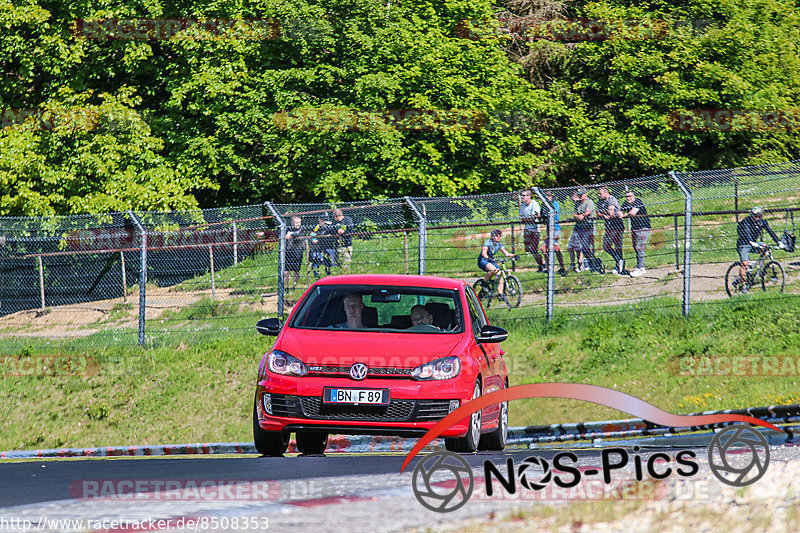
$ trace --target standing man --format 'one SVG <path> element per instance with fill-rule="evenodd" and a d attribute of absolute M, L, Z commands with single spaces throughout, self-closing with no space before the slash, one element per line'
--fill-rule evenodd
<path fill-rule="evenodd" d="M 625 275 L 629 275 L 624 266 L 624 260 L 622 254 L 622 242 L 624 230 L 624 223 L 620 217 L 621 213 L 620 206 L 617 199 L 609 193 L 608 187 L 604 186 L 598 190 L 599 197 L 597 208 L 597 212 L 598 218 L 604 219 L 605 223 L 603 242 L 603 250 L 611 256 L 615 265 L 612 271 L 614 274 Z"/>
<path fill-rule="evenodd" d="M 302 227 L 302 221 L 300 216 L 291 216 L 291 226 L 286 234 L 285 278 L 284 284 L 288 288 L 290 277 L 294 276 L 292 288 L 295 288 L 298 282 L 302 265 L 304 253 L 307 247 L 307 230 Z"/>
<path fill-rule="evenodd" d="M 315 228 L 312 234 L 312 266 L 315 277 L 319 278 L 319 266 L 324 265 L 326 274 L 330 276 L 332 267 L 336 265 L 335 259 L 336 251 L 337 231 L 332 225 L 327 213 L 324 212 L 319 215 L 318 224 Z"/>
<path fill-rule="evenodd" d="M 559 241 L 561 233 L 561 228 L 559 223 L 560 213 L 560 204 L 554 197 L 552 192 L 548 190 L 544 192 L 548 202 L 553 206 L 552 211 L 552 215 L 554 218 L 554 224 L 553 247 L 560 266 L 558 273 L 562 276 L 566 276 L 566 272 L 564 265 L 563 256 L 560 247 Z M 548 245 L 550 236 L 549 233 L 549 220 L 551 216 L 550 209 L 545 205 L 542 211 L 542 215 L 545 221 L 547 229 L 547 233 L 546 237 L 542 243 L 541 251 L 546 255 L 549 250 Z"/>
<path fill-rule="evenodd" d="M 630 274 L 631 277 L 639 277 L 646 273 L 645 262 L 645 247 L 651 231 L 651 225 L 647 210 L 641 199 L 637 198 L 633 190 L 628 190 L 625 194 L 625 200 L 621 207 L 621 211 L 620 218 L 629 218 L 631 231 L 632 244 L 636 254 L 637 261 L 636 268 Z"/>
<path fill-rule="evenodd" d="M 587 190 L 583 187 L 579 187 L 573 196 L 575 200 L 575 208 L 574 217 L 576 221 L 573 233 L 570 239 L 568 247 L 570 254 L 571 269 L 575 268 L 576 273 L 581 271 L 582 254 L 586 260 L 594 258 L 592 243 L 593 236 L 592 233 L 594 225 L 595 204 L 588 196 Z M 575 267 L 575 260 L 574 256 L 577 249 L 578 253 L 578 263 Z"/>
<path fill-rule="evenodd" d="M 521 221 L 525 224 L 524 229 L 524 244 L 526 252 L 533 254 L 535 260 L 538 265 L 537 272 L 544 272 L 544 262 L 538 250 L 540 235 L 538 225 L 538 221 L 540 214 L 540 204 L 534 199 L 531 189 L 521 191 L 520 216 Z"/>
<path fill-rule="evenodd" d="M 340 265 L 345 271 L 352 261 L 352 254 L 353 250 L 352 241 L 352 234 L 354 230 L 354 224 L 353 219 L 349 216 L 344 215 L 342 210 L 338 208 L 333 211 L 337 236 L 337 260 Z"/>

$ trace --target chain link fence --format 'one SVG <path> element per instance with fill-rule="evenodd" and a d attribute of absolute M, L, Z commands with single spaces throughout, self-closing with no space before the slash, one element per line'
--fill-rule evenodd
<path fill-rule="evenodd" d="M 285 316 L 314 279 L 329 274 L 354 273 L 427 274 L 463 279 L 484 294 L 483 304 L 496 319 L 550 320 L 554 317 L 665 308 L 688 314 L 694 305 L 747 297 L 732 276 L 739 274 L 740 235 L 754 206 L 764 207 L 764 217 L 780 243 L 790 244 L 800 197 L 800 163 L 792 163 L 691 173 L 670 173 L 631 180 L 568 187 L 451 198 L 402 198 L 335 204 L 271 204 L 177 212 L 135 212 L 66 217 L 0 218 L 0 344 L 9 347 L 66 338 L 79 343 L 178 343 L 194 336 L 222 331 L 253 331 L 254 322 L 265 316 Z M 773 247 L 762 256 L 759 248 L 750 251 L 754 272 L 744 274 L 750 292 L 780 298 L 799 293 L 797 251 Z M 510 259 L 500 251 L 494 256 L 505 270 L 504 297 L 489 297 L 477 259 L 496 228 Z M 781 270 L 778 282 L 775 267 L 766 268 L 770 252 Z M 769 231 L 758 240 L 771 242 Z"/>

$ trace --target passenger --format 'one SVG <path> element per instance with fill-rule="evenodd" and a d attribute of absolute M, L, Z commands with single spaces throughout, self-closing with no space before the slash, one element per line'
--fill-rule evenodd
<path fill-rule="evenodd" d="M 411 308 L 410 315 L 412 326 L 422 325 L 420 324 L 433 325 L 433 316 L 429 310 L 422 305 L 416 305 Z"/>

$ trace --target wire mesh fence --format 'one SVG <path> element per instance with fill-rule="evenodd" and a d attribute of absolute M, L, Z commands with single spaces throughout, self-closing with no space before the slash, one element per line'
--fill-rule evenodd
<path fill-rule="evenodd" d="M 330 274 L 353 273 L 427 274 L 463 279 L 477 290 L 490 314 L 496 318 L 543 320 L 555 317 L 666 308 L 689 314 L 692 305 L 753 296 L 784 297 L 799 293 L 797 253 L 792 246 L 800 195 L 800 163 L 792 163 L 691 173 L 671 173 L 632 180 L 454 198 L 403 198 L 335 204 L 271 204 L 177 212 L 136 212 L 66 217 L 0 218 L 0 345 L 11 346 L 65 338 L 84 343 L 162 343 L 222 331 L 253 331 L 254 322 L 266 316 L 285 316 L 314 279 Z M 484 282 L 495 265 L 502 273 Z M 761 218 L 750 210 L 758 205 L 764 209 Z M 739 268 L 744 257 L 750 259 L 748 268 Z"/>

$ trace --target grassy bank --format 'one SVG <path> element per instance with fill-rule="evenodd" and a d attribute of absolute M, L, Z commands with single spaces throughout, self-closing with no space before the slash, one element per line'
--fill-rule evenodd
<path fill-rule="evenodd" d="M 87 375 L 52 377 L 14 377 L 5 364 L 0 391 L 8 407 L 0 425 L 0 450 L 12 449 L 208 441 L 251 440 L 251 411 L 256 369 L 260 356 L 271 344 L 271 339 L 253 332 L 222 332 L 197 339 L 175 337 L 157 347 L 144 350 L 131 346 L 97 347 L 96 343 L 15 346 L 14 354 L 68 354 L 93 360 Z M 693 307 L 693 317 L 684 319 L 673 309 L 597 314 L 580 318 L 558 317 L 551 324 L 513 320 L 505 323 L 512 335 L 505 344 L 512 385 L 536 382 L 565 382 L 588 383 L 616 388 L 676 413 L 760 405 L 800 403 L 798 368 L 784 376 L 751 377 L 723 375 L 679 375 L 679 358 L 689 356 L 800 356 L 800 317 L 797 299 L 767 300 L 756 298 Z M 514 402 L 511 407 L 511 425 L 540 424 L 629 417 L 628 415 L 595 405 L 574 401 L 543 399 Z"/>

